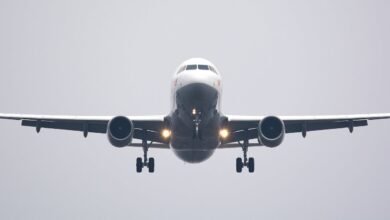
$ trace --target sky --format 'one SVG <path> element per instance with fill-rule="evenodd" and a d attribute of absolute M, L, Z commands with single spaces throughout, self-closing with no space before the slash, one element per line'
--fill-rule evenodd
<path fill-rule="evenodd" d="M 203 57 L 214 63 L 222 74 L 224 88 L 221 107 L 225 114 L 255 115 L 310 115 L 372 113 L 390 112 L 390 42 L 390 2 L 385 0 L 334 0 L 190 1 L 66 0 L 0 0 L 0 113 L 13 113 L 79 115 L 145 115 L 168 114 L 170 105 L 170 86 L 173 73 L 180 63 L 191 57 Z M 308 133 L 306 140 L 299 134 L 289 134 L 278 148 L 251 148 L 248 155 L 256 158 L 256 173 L 235 174 L 235 159 L 242 156 L 241 149 L 219 149 L 209 160 L 200 164 L 187 164 L 177 158 L 171 150 L 151 149 L 149 155 L 156 158 L 156 173 L 135 173 L 135 159 L 143 154 L 139 148 L 118 149 L 110 145 L 105 134 L 91 134 L 85 140 L 81 132 L 59 131 L 44 129 L 37 136 L 35 129 L 23 127 L 16 121 L 0 121 L 0 219 L 356 219 L 389 219 L 390 189 L 390 139 L 390 120 L 370 121 L 368 127 L 357 128 L 351 136 L 347 129 Z"/>

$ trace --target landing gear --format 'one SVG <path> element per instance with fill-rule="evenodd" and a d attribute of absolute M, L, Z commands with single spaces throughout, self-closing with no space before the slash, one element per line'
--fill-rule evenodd
<path fill-rule="evenodd" d="M 248 166 L 248 169 L 250 173 L 253 173 L 255 169 L 255 163 L 254 158 L 250 157 L 252 158 L 249 158 L 247 166 Z"/>
<path fill-rule="evenodd" d="M 138 157 L 136 160 L 136 169 L 137 173 L 141 173 L 142 171 L 143 165 L 144 167 L 142 160 L 142 158 Z"/>
<path fill-rule="evenodd" d="M 199 128 L 200 124 L 202 120 L 201 118 L 202 114 L 202 112 L 197 110 L 196 108 L 193 108 L 192 112 L 193 130 L 193 139 L 202 139 L 202 135 Z"/>
<path fill-rule="evenodd" d="M 241 144 L 240 142 L 240 144 L 243 150 L 243 158 L 237 158 L 236 161 L 236 172 L 241 174 L 243 167 L 248 167 L 248 171 L 251 173 L 253 173 L 255 169 L 255 162 L 254 158 L 250 157 L 248 160 L 247 156 L 247 153 L 249 144 L 248 140 L 243 140 L 245 141 Z"/>
<path fill-rule="evenodd" d="M 236 171 L 237 173 L 241 173 L 242 171 L 243 166 L 244 166 L 242 158 L 237 158 L 236 161 Z"/>
<path fill-rule="evenodd" d="M 150 173 L 154 173 L 155 161 L 153 157 L 151 157 L 150 159 L 149 157 L 148 168 Z"/>
<path fill-rule="evenodd" d="M 155 169 L 155 160 L 153 157 L 149 158 L 148 158 L 147 154 L 150 144 L 148 144 L 146 140 L 143 140 L 142 145 L 143 150 L 144 154 L 143 158 L 139 157 L 136 160 L 136 172 L 141 174 L 143 167 L 147 167 L 149 172 L 150 173 L 154 173 Z"/>

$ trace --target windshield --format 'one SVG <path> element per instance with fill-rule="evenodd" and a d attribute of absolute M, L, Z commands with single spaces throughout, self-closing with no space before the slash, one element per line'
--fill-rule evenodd
<path fill-rule="evenodd" d="M 197 65 L 187 65 L 186 70 L 196 70 L 197 69 Z"/>
<path fill-rule="evenodd" d="M 198 65 L 198 69 L 201 70 L 209 70 L 209 66 L 207 65 Z"/>
<path fill-rule="evenodd" d="M 192 64 L 184 66 L 183 66 L 178 70 L 177 74 L 178 74 L 184 71 L 185 70 L 209 70 L 217 74 L 217 71 L 212 66 L 201 64 Z"/>

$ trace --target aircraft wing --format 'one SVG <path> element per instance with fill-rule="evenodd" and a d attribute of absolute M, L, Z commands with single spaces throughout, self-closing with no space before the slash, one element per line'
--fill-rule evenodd
<path fill-rule="evenodd" d="M 0 114 L 0 119 L 20 120 L 22 126 L 34 127 L 38 133 L 42 128 L 57 129 L 62 130 L 77 131 L 81 133 L 87 138 L 88 133 L 96 133 L 107 134 L 107 126 L 109 122 L 115 116 L 84 116 L 40 115 L 14 114 Z M 164 116 L 126 116 L 134 123 L 134 134 L 133 138 L 141 140 L 145 138 L 147 140 L 156 143 L 150 146 L 152 147 L 161 148 L 169 148 L 167 141 L 162 138 L 161 137 L 160 133 L 164 125 Z M 142 146 L 135 143 L 129 146 Z"/>
<path fill-rule="evenodd" d="M 333 115 L 311 116 L 282 116 L 278 117 L 285 123 L 285 133 L 302 133 L 303 136 L 306 137 L 307 132 L 325 130 L 333 129 L 348 128 L 351 133 L 355 127 L 367 126 L 369 120 L 390 119 L 390 113 L 384 113 L 380 114 L 368 114 L 346 115 Z M 242 141 L 247 138 L 250 140 L 258 138 L 258 128 L 260 121 L 267 116 L 248 116 L 226 115 L 228 122 L 227 126 L 231 133 L 228 139 L 226 139 L 221 147 L 224 148 L 234 147 L 232 143 Z M 259 144 L 255 145 L 259 147 Z"/>

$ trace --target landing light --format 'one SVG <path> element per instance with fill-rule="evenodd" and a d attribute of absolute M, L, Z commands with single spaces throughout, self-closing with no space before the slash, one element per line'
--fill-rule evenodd
<path fill-rule="evenodd" d="M 219 133 L 222 139 L 223 138 L 224 139 L 228 137 L 229 136 L 229 132 L 228 129 L 221 129 Z"/>
<path fill-rule="evenodd" d="M 171 131 L 168 129 L 163 129 L 161 133 L 162 137 L 166 139 L 170 137 L 171 135 Z"/>
<path fill-rule="evenodd" d="M 195 108 L 192 110 L 192 114 L 195 115 L 197 114 L 197 112 Z"/>

